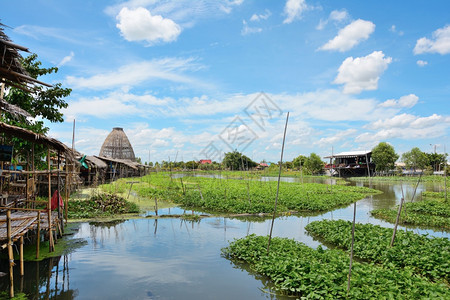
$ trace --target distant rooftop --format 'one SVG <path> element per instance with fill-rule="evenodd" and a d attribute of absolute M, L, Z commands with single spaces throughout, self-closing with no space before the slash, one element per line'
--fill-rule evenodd
<path fill-rule="evenodd" d="M 347 158 L 363 156 L 371 154 L 373 152 L 370 150 L 358 150 L 356 151 L 351 151 L 343 152 L 339 153 L 324 157 L 325 158 Z"/>

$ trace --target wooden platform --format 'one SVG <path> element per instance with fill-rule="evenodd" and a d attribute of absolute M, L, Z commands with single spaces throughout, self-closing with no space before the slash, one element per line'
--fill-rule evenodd
<path fill-rule="evenodd" d="M 16 212 L 11 212 L 11 237 L 13 242 L 18 240 L 22 236 L 26 234 L 29 230 L 33 230 L 37 229 L 38 213 L 37 211 L 20 211 Z M 0 247 L 3 249 L 7 247 L 8 240 L 7 231 L 7 220 L 6 215 L 0 215 Z M 40 211 L 40 230 L 48 230 L 48 216 L 47 211 Z M 56 228 L 58 220 L 59 221 L 57 212 L 53 210 L 51 217 L 52 224 L 52 228 Z"/>

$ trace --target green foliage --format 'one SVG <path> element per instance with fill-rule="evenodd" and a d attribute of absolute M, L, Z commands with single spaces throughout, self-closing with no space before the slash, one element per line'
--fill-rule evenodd
<path fill-rule="evenodd" d="M 228 168 L 232 170 L 245 170 L 250 169 L 257 166 L 258 164 L 246 156 L 236 150 L 235 151 L 226 153 L 223 160 L 223 164 L 225 168 Z"/>
<path fill-rule="evenodd" d="M 234 241 L 226 248 L 221 250 L 225 257 L 234 261 L 248 263 L 252 270 L 271 279 L 278 291 L 284 294 L 291 295 L 304 299 L 398 299 L 449 298 L 448 288 L 442 284 L 434 284 L 422 278 L 413 275 L 410 269 L 398 270 L 390 266 L 381 267 L 365 263 L 353 262 L 351 284 L 351 288 L 348 296 L 346 291 L 349 260 L 348 255 L 339 250 L 323 250 L 320 246 L 315 250 L 301 243 L 289 239 L 276 237 L 272 239 L 269 253 L 267 253 L 268 237 L 251 235 Z"/>
<path fill-rule="evenodd" d="M 92 196 L 87 200 L 76 200 L 70 201 L 69 205 L 68 218 L 86 218 L 103 217 L 110 216 L 118 214 L 135 213 L 139 212 L 138 206 L 134 203 L 130 202 L 119 196 L 111 194 L 102 193 L 97 195 Z"/>
<path fill-rule="evenodd" d="M 304 163 L 305 168 L 312 174 L 317 174 L 322 172 L 324 168 L 324 163 L 318 155 L 314 153 L 311 153 Z"/>
<path fill-rule="evenodd" d="M 398 230 L 393 247 L 390 247 L 390 241 L 393 233 L 393 229 L 370 224 L 356 224 L 355 233 L 354 255 L 361 259 L 386 266 L 393 266 L 399 268 L 404 268 L 435 281 L 444 281 L 448 282 L 450 271 L 450 241 L 446 238 L 431 238 L 423 235 L 419 235 L 409 231 Z M 351 238 L 352 222 L 341 220 L 324 220 L 310 223 L 306 226 L 306 230 L 315 237 L 317 237 L 326 242 L 347 250 L 351 248 Z"/>
<path fill-rule="evenodd" d="M 444 192 L 423 192 L 424 200 L 417 202 L 411 202 L 405 203 L 400 216 L 400 224 L 439 228 L 445 230 L 450 230 L 450 202 L 445 201 L 445 197 Z M 382 219 L 395 224 L 397 213 L 397 209 L 380 209 L 371 211 L 371 213 L 374 217 Z"/>
<path fill-rule="evenodd" d="M 6 101 L 19 107 L 27 111 L 34 118 L 39 117 L 47 120 L 51 122 L 64 122 L 63 115 L 60 110 L 68 106 L 64 99 L 70 95 L 71 89 L 62 87 L 61 83 L 57 83 L 50 88 L 44 87 L 40 85 L 35 85 L 31 88 L 32 94 L 12 86 L 4 97 Z M 33 54 L 21 59 L 21 64 L 31 77 L 36 79 L 40 76 L 49 75 L 58 71 L 57 67 L 45 68 L 41 67 L 41 63 L 37 58 L 37 54 Z M 8 113 L 3 113 L 0 120 L 9 124 L 27 129 L 40 134 L 46 134 L 48 130 L 43 121 L 30 121 L 23 118 L 18 118 Z M 18 138 L 13 138 L 4 142 L 13 145 L 15 151 L 14 155 L 25 160 L 31 151 L 32 147 L 32 143 Z M 40 159 L 46 155 L 46 148 L 42 145 L 37 144 L 34 149 L 35 157 L 35 164 L 38 169 L 43 167 Z"/>
<path fill-rule="evenodd" d="M 142 178 L 143 182 L 148 182 L 148 184 L 133 185 L 133 190 L 140 196 L 172 201 L 190 208 L 200 208 L 216 212 L 235 213 L 272 213 L 276 194 L 277 182 L 273 181 L 268 182 L 228 179 L 193 177 L 185 177 L 181 179 L 170 178 L 169 174 L 160 172 Z M 281 212 L 292 211 L 326 211 L 337 207 L 346 205 L 363 198 L 370 194 L 375 194 L 379 191 L 362 187 L 356 187 L 337 185 L 330 189 L 328 185 L 309 183 L 291 183 L 281 182 L 277 210 Z M 108 190 L 106 186 L 102 188 Z"/>
<path fill-rule="evenodd" d="M 414 172 L 417 169 L 424 169 L 428 164 L 428 156 L 417 147 L 414 147 L 408 152 L 403 153 L 401 158 L 404 163 L 405 163 L 407 168 L 413 168 Z"/>
<path fill-rule="evenodd" d="M 376 166 L 376 171 L 382 171 L 386 172 L 390 170 L 394 169 L 395 165 L 394 165 L 397 160 L 399 156 L 395 151 L 393 146 L 385 142 L 381 142 L 372 149 L 372 159 Z"/>
<path fill-rule="evenodd" d="M 294 158 L 292 162 L 293 168 L 300 169 L 300 167 L 304 166 L 305 163 L 307 159 L 307 157 L 302 155 L 297 156 L 299 157 Z"/>

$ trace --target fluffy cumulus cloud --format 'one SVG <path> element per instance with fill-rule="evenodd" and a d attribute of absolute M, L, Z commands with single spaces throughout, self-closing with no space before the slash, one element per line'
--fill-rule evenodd
<path fill-rule="evenodd" d="M 355 58 L 351 57 L 346 58 L 339 68 L 338 74 L 333 83 L 338 84 L 344 84 L 344 93 L 355 94 L 362 92 L 364 90 L 376 90 L 378 87 L 378 82 L 381 74 L 385 71 L 393 59 L 389 57 L 386 57 L 382 51 L 375 51 L 364 57 L 359 57 Z"/>
<path fill-rule="evenodd" d="M 354 21 L 339 31 L 337 36 L 318 49 L 321 50 L 336 50 L 342 52 L 349 50 L 361 42 L 368 39 L 370 35 L 374 32 L 375 28 L 375 24 L 369 21 L 359 19 Z"/>
<path fill-rule="evenodd" d="M 414 50 L 414 54 L 433 53 L 438 53 L 443 55 L 450 53 L 450 25 L 446 25 L 445 27 L 438 29 L 432 33 L 432 38 L 430 39 L 423 37 L 417 40 Z"/>
<path fill-rule="evenodd" d="M 302 17 L 302 13 L 308 9 L 309 9 L 309 6 L 307 5 L 305 0 L 287 0 L 287 1 L 284 8 L 284 12 L 286 16 L 285 20 L 282 22 L 286 24 L 292 23 L 295 20 L 299 19 Z"/>
<path fill-rule="evenodd" d="M 389 99 L 379 105 L 382 107 L 402 108 L 410 108 L 417 104 L 417 103 L 419 99 L 416 95 L 412 94 L 411 94 L 400 97 L 397 101 L 397 99 Z"/>
<path fill-rule="evenodd" d="M 164 18 L 160 15 L 152 15 L 149 10 L 142 7 L 139 7 L 135 9 L 130 9 L 124 6 L 116 17 L 118 21 L 117 27 L 121 32 L 122 36 L 129 41 L 145 41 L 152 45 L 159 42 L 170 42 L 175 41 L 181 32 L 181 27 L 172 20 L 170 19 Z"/>
<path fill-rule="evenodd" d="M 450 123 L 450 118 L 435 114 L 427 117 L 420 117 L 405 113 L 386 119 L 381 119 L 370 124 L 366 128 L 376 131 L 374 132 L 365 132 L 356 137 L 356 142 L 376 142 L 396 138 L 408 140 L 434 138 L 445 136 Z"/>

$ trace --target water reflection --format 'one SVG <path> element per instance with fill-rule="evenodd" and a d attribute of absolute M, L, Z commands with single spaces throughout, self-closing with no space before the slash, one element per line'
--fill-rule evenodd
<path fill-rule="evenodd" d="M 19 276 L 19 265 L 14 266 L 14 274 L 15 294 L 24 293 L 28 299 L 75 299 L 78 295 L 78 290 L 70 287 L 70 283 L 69 258 L 66 254 L 65 256 L 47 259 L 40 262 L 25 262 L 25 276 Z M 2 278 L 0 281 L 0 290 L 5 291 L 9 290 L 9 277 L 7 276 L 3 276 L 8 278 Z M 7 261 L 1 261 L 1 269 L 7 269 Z"/>
<path fill-rule="evenodd" d="M 32 299 L 208 299 L 291 299 L 278 295 L 274 295 L 269 282 L 263 277 L 252 273 L 245 265 L 232 263 L 221 256 L 221 248 L 226 247 L 231 240 L 251 234 L 268 235 L 270 228 L 270 218 L 256 216 L 235 218 L 211 217 L 193 221 L 174 218 L 151 219 L 147 218 L 115 222 L 91 223 L 82 223 L 73 238 L 85 239 L 88 243 L 68 256 L 36 263 L 27 263 L 25 267 L 25 275 L 19 287 L 20 277 L 16 278 L 16 289 L 21 289 Z M 398 204 L 403 193 L 407 201 L 411 199 L 415 187 L 415 183 L 392 184 L 384 183 L 372 183 L 373 188 L 381 190 L 383 194 L 371 196 L 357 202 L 356 221 L 360 223 L 371 223 L 390 228 L 394 225 L 370 217 L 370 210 L 381 208 L 391 208 Z M 276 219 L 273 232 L 274 236 L 293 238 L 315 248 L 320 244 L 306 233 L 305 226 L 314 221 L 326 219 L 337 219 L 352 220 L 353 212 L 353 204 L 330 212 L 307 216 L 285 216 Z M 418 233 L 427 233 L 431 235 L 449 237 L 449 233 L 430 230 L 412 229 Z M 435 188 L 421 183 L 416 191 L 419 198 L 422 191 Z M 8 283 L 7 276 L 0 278 L 0 288 L 7 291 Z M 171 212 L 183 213 L 185 210 L 172 208 Z M 369 186 L 369 183 L 359 183 L 354 184 Z"/>

